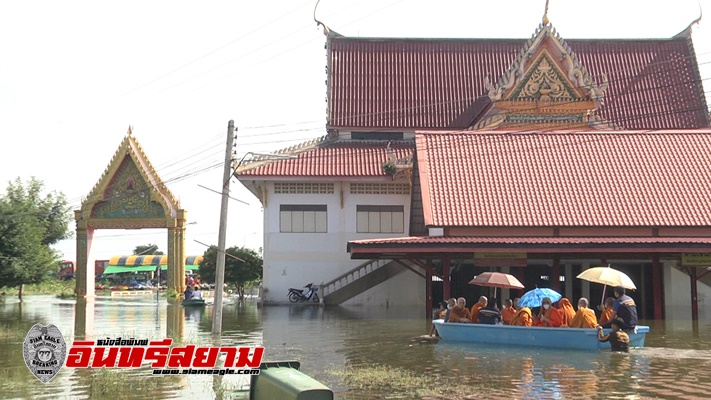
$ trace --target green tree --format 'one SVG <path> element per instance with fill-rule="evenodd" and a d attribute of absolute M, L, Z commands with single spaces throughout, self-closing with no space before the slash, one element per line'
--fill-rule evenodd
<path fill-rule="evenodd" d="M 70 217 L 65 196 L 55 192 L 43 195 L 44 184 L 33 177 L 25 185 L 19 178 L 8 184 L 6 194 L 0 197 L 0 280 L 5 287 L 20 287 L 19 295 L 22 299 L 22 288 L 24 284 L 37 283 L 47 278 L 50 273 L 58 271 L 59 255 L 50 246 L 70 236 L 68 229 Z"/>
<path fill-rule="evenodd" d="M 225 266 L 225 275 L 224 282 L 230 284 L 236 285 L 240 300 L 244 299 L 245 286 L 258 281 L 262 279 L 263 265 L 263 258 L 255 250 L 237 246 L 226 249 Z M 213 246 L 208 249 L 204 254 L 203 259 L 199 266 L 199 273 L 202 280 L 208 282 L 214 282 L 216 269 L 217 257 L 218 252 L 217 247 Z M 244 261 L 233 258 L 235 257 Z"/>
<path fill-rule="evenodd" d="M 154 244 L 149 244 L 145 245 L 140 245 L 136 246 L 132 253 L 135 255 L 164 255 L 164 253 L 158 249 L 158 246 Z"/>

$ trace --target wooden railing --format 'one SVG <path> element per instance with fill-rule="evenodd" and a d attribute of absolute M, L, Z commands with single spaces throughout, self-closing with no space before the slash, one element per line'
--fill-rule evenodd
<path fill-rule="evenodd" d="M 332 293 L 376 270 L 391 262 L 391 260 L 376 259 L 374 260 L 370 260 L 360 265 L 349 271 L 330 281 L 322 284 L 320 286 L 322 294 L 322 298 L 327 296 Z"/>

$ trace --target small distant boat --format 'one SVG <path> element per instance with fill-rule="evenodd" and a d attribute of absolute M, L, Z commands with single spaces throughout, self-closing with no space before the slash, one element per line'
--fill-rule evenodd
<path fill-rule="evenodd" d="M 184 300 L 180 302 L 181 306 L 186 307 L 204 307 L 205 305 L 205 300 L 203 299 L 190 299 L 188 300 Z"/>
<path fill-rule="evenodd" d="M 521 346 L 587 350 L 610 349 L 610 342 L 599 342 L 596 329 L 567 328 L 529 327 L 502 325 L 496 325 L 465 323 L 446 323 L 441 319 L 433 321 L 438 333 L 443 341 L 464 342 L 507 345 L 508 346 Z M 630 348 L 639 348 L 644 347 L 645 334 L 650 331 L 648 326 L 637 326 L 637 332 L 630 335 Z M 605 329 L 604 333 L 609 333 L 611 329 Z"/>

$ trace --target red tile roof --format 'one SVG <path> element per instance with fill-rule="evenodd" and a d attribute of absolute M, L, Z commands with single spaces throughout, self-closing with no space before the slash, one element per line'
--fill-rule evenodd
<path fill-rule="evenodd" d="M 347 248 L 352 258 L 388 258 L 404 253 L 466 253 L 470 255 L 475 251 L 523 251 L 529 253 L 548 253 L 552 252 L 591 253 L 607 252 L 634 253 L 649 251 L 665 251 L 678 252 L 711 251 L 711 238 L 707 237 L 403 237 L 401 238 L 372 239 L 349 241 Z"/>
<path fill-rule="evenodd" d="M 665 226 L 711 226 L 711 130 L 646 132 L 642 131 L 552 132 L 527 134 L 494 132 L 442 133 L 419 133 L 416 140 L 425 222 L 428 226 Z"/>
<path fill-rule="evenodd" d="M 329 39 L 328 126 L 332 127 L 367 129 L 463 129 L 468 127 L 468 116 L 475 107 L 476 98 L 485 94 L 484 79 L 488 76 L 495 83 L 510 65 L 526 41 L 505 39 L 385 39 L 333 37 Z M 565 40 L 592 77 L 600 84 L 601 74 L 605 73 L 610 84 L 599 113 L 604 119 L 627 129 L 683 129 L 709 127 L 706 102 L 691 41 L 687 38 L 645 40 Z"/>
<path fill-rule="evenodd" d="M 388 142 L 361 142 L 357 141 L 341 142 L 329 142 L 325 141 L 311 148 L 302 149 L 290 153 L 295 155 L 296 159 L 271 160 L 263 163 L 245 163 L 238 171 L 239 177 L 270 177 L 325 178 L 332 177 L 336 178 L 353 177 L 376 177 L 389 178 L 382 170 L 382 164 L 388 160 L 387 148 Z M 414 150 L 414 142 L 393 143 L 391 147 L 396 159 L 412 157 Z M 281 154 L 290 154 L 288 150 Z"/>
<path fill-rule="evenodd" d="M 463 236 L 461 237 L 408 237 L 386 238 L 367 239 L 350 241 L 349 243 L 355 245 L 365 245 L 414 244 L 466 244 L 499 245 L 514 244 L 545 245 L 550 244 L 561 245 L 570 244 L 574 245 L 581 244 L 696 244 L 711 245 L 711 237 L 517 237 L 479 237 Z"/>

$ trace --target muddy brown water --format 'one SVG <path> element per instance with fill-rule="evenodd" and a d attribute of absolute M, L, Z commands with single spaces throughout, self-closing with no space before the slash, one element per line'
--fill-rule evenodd
<path fill-rule="evenodd" d="M 248 300 L 242 304 L 225 304 L 222 343 L 228 345 L 265 346 L 265 360 L 299 360 L 302 371 L 331 387 L 339 399 L 405 398 L 711 398 L 711 321 L 706 319 L 695 325 L 688 321 L 645 321 L 651 328 L 645 347 L 624 355 L 606 352 L 557 351 L 519 347 L 478 346 L 421 340 L 431 327 L 420 308 L 352 308 L 303 305 L 260 307 Z M 51 382 L 42 385 L 27 369 L 22 358 L 22 342 L 30 327 L 36 323 L 57 325 L 67 340 L 124 337 L 157 339 L 168 337 L 187 343 L 211 343 L 212 309 L 185 309 L 154 297 L 119 298 L 99 297 L 89 304 L 46 296 L 28 296 L 22 304 L 9 297 L 0 307 L 0 398 L 208 398 L 248 398 L 248 378 L 234 376 L 216 377 L 200 376 L 152 377 L 149 369 L 122 370 L 120 379 L 100 371 L 63 368 Z M 385 383 L 366 376 L 371 371 L 381 375 L 384 367 L 391 371 Z M 397 384 L 398 376 L 415 376 L 413 383 Z"/>

